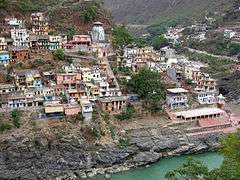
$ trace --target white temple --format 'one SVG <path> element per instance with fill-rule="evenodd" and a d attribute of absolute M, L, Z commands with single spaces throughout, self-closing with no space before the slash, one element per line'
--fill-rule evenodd
<path fill-rule="evenodd" d="M 93 27 L 92 30 L 91 34 L 92 38 L 92 41 L 96 43 L 103 42 L 105 41 L 105 32 L 103 26 L 104 25 L 100 22 L 95 22 Z"/>

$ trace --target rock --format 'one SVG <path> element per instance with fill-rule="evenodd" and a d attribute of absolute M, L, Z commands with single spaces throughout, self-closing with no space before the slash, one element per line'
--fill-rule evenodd
<path fill-rule="evenodd" d="M 133 162 L 139 164 L 143 164 L 155 162 L 162 157 L 161 156 L 159 153 L 153 152 L 140 152 L 135 156 L 133 158 Z"/>

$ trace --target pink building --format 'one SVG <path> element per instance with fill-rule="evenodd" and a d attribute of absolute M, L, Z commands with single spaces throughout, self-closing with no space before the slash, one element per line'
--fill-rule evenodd
<path fill-rule="evenodd" d="M 77 104 L 68 104 L 64 105 L 64 112 L 66 116 L 76 115 L 77 114 L 81 112 L 81 110 L 80 106 L 76 103 Z"/>
<path fill-rule="evenodd" d="M 68 42 L 68 43 L 64 45 L 65 49 L 85 49 L 91 45 L 91 37 L 88 35 L 74 35 L 72 40 Z"/>
<path fill-rule="evenodd" d="M 81 73 L 64 73 L 62 74 L 57 74 L 56 77 L 56 81 L 57 85 L 64 85 L 64 87 L 69 88 L 76 88 L 76 84 L 80 83 L 82 79 Z"/>

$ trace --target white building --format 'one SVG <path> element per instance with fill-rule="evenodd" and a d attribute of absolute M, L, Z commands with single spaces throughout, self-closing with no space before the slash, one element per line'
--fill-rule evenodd
<path fill-rule="evenodd" d="M 12 17 L 14 18 L 5 18 L 6 25 L 7 23 L 9 25 L 13 28 L 23 28 L 23 23 L 24 25 L 23 20 L 19 20 L 19 19 Z"/>
<path fill-rule="evenodd" d="M 167 99 L 166 97 L 167 104 L 170 109 L 180 109 L 188 107 L 188 103 L 187 103 L 188 101 L 187 94 L 189 91 L 182 88 L 175 88 L 171 89 L 167 89 Z"/>
<path fill-rule="evenodd" d="M 224 30 L 224 37 L 230 39 L 232 39 L 235 35 L 237 33 L 232 30 L 229 30 L 228 29 Z"/>
<path fill-rule="evenodd" d="M 5 37 L 0 37 L 0 51 L 6 50 L 7 47 L 7 43 Z"/>
<path fill-rule="evenodd" d="M 49 38 L 49 42 L 48 49 L 51 50 L 55 50 L 63 47 L 61 46 L 63 45 L 62 42 L 63 41 L 61 36 L 54 36 L 50 35 Z"/>
<path fill-rule="evenodd" d="M 23 46 L 28 47 L 29 45 L 29 34 L 28 34 L 26 29 L 11 29 L 11 37 L 13 40 L 13 45 L 16 46 Z"/>
<path fill-rule="evenodd" d="M 92 120 L 92 114 L 93 110 L 92 103 L 87 99 L 81 99 L 80 102 L 81 107 L 82 111 L 82 115 L 85 121 L 88 122 Z"/>
<path fill-rule="evenodd" d="M 103 26 L 104 25 L 100 22 L 95 22 L 93 27 L 92 30 L 91 34 L 92 40 L 92 41 L 96 43 L 103 42 L 105 41 L 105 32 Z"/>

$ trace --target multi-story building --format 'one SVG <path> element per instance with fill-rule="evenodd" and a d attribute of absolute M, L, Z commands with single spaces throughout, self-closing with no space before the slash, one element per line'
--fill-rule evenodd
<path fill-rule="evenodd" d="M 91 37 L 88 35 L 74 35 L 72 39 L 68 43 L 64 44 L 64 48 L 68 51 L 89 51 L 89 50 L 91 43 Z"/>
<path fill-rule="evenodd" d="M 63 47 L 61 46 L 63 45 L 62 42 L 62 37 L 60 36 L 54 36 L 50 35 L 49 38 L 49 42 L 48 49 L 51 50 L 55 50 Z"/>
<path fill-rule="evenodd" d="M 15 63 L 23 61 L 30 59 L 30 51 L 27 47 L 21 46 L 23 47 L 13 47 L 9 48 L 10 56 L 10 62 L 14 64 Z"/>
<path fill-rule="evenodd" d="M 29 35 L 27 31 L 28 30 L 21 28 L 23 29 L 11 29 L 11 37 L 13 40 L 13 45 L 19 47 L 19 46 L 23 46 L 28 47 L 29 45 Z"/>
<path fill-rule="evenodd" d="M 125 109 L 126 108 L 127 100 L 128 98 L 125 96 L 119 96 L 117 97 L 104 97 L 99 99 L 100 104 L 102 111 L 108 112 L 111 113 L 118 113 Z"/>
<path fill-rule="evenodd" d="M 82 111 L 82 116 L 83 116 L 85 121 L 88 122 L 92 120 L 93 106 L 93 104 L 87 99 L 81 99 L 80 102 L 81 107 Z"/>
<path fill-rule="evenodd" d="M 14 17 L 10 17 L 12 18 L 5 18 L 5 23 L 11 27 L 11 29 L 22 28 L 23 28 L 24 25 L 23 20 L 18 19 Z"/>
<path fill-rule="evenodd" d="M 24 86 L 22 87 L 31 88 L 41 88 L 43 87 L 43 83 L 42 78 L 38 70 L 23 70 L 15 72 L 14 71 L 13 75 L 15 82 L 16 86 L 19 87 Z"/>
<path fill-rule="evenodd" d="M 0 51 L 6 50 L 7 48 L 7 43 L 5 37 L 0 37 Z"/>
<path fill-rule="evenodd" d="M 31 15 L 31 20 L 32 30 L 33 34 L 38 35 L 48 35 L 49 27 L 47 19 L 45 18 L 43 13 L 34 13 L 32 14 Z"/>
<path fill-rule="evenodd" d="M 139 69 L 140 69 L 147 66 L 147 62 L 154 60 L 155 56 L 155 51 L 154 53 L 153 47 L 147 47 L 143 48 L 126 48 L 124 51 L 124 58 L 125 66 L 131 68 L 136 71 Z"/>
<path fill-rule="evenodd" d="M 174 88 L 172 89 L 167 89 L 167 98 L 166 96 L 167 106 L 171 109 L 180 109 L 188 107 L 188 98 L 187 96 L 188 90 L 186 90 L 182 88 Z"/>
<path fill-rule="evenodd" d="M 16 91 L 16 88 L 14 84 L 0 84 L 0 94 L 6 94 Z"/>
<path fill-rule="evenodd" d="M 9 64 L 10 60 L 10 56 L 8 51 L 0 51 L 0 64 L 7 65 Z"/>
<path fill-rule="evenodd" d="M 18 108 L 16 109 L 22 108 L 35 107 L 42 106 L 43 104 L 43 98 L 35 97 L 32 95 L 31 94 L 27 95 L 22 92 L 11 92 L 13 93 L 5 94 L 1 94 L 0 97 L 0 108 L 13 109 Z"/>

